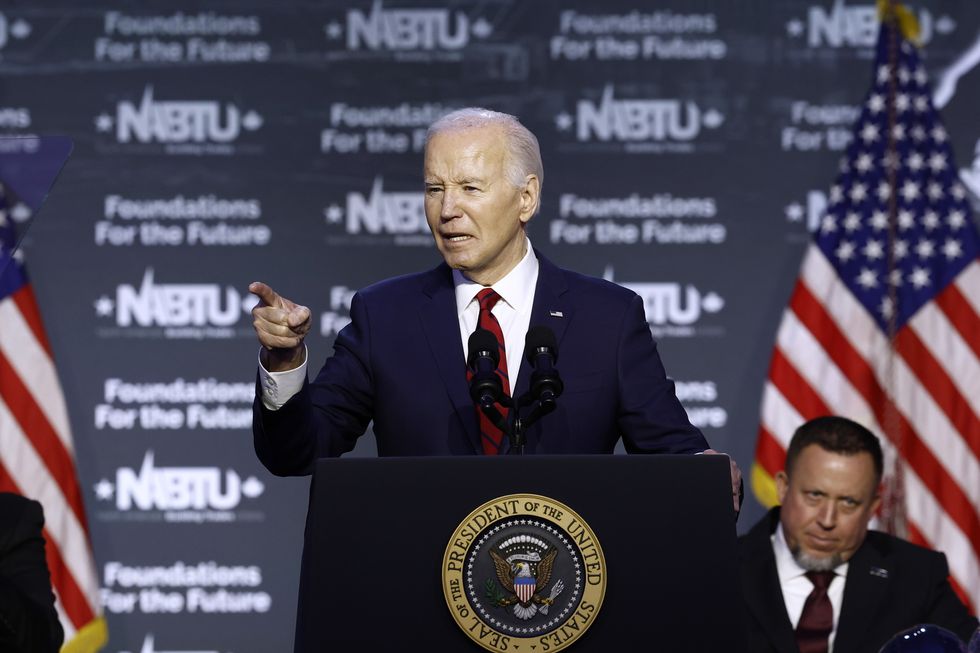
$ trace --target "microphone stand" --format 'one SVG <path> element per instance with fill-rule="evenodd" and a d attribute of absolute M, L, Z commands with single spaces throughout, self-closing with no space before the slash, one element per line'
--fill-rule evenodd
<path fill-rule="evenodd" d="M 516 401 L 509 397 L 501 397 L 501 404 L 509 408 L 507 424 L 503 427 L 503 417 L 493 406 L 481 408 L 496 426 L 508 435 L 510 446 L 509 455 L 523 455 L 526 442 L 526 430 L 544 416 L 555 410 L 556 404 L 554 396 L 543 396 L 537 399 L 531 392 L 527 392 Z M 521 410 L 533 404 L 530 414 L 525 417 L 521 417 Z"/>
<path fill-rule="evenodd" d="M 526 442 L 526 429 L 544 416 L 555 410 L 557 397 L 562 393 L 563 385 L 553 364 L 557 359 L 557 347 L 553 333 L 546 326 L 529 328 L 525 357 L 534 369 L 528 392 L 516 399 L 503 393 L 500 385 L 487 363 L 491 363 L 496 369 L 497 359 L 488 353 L 497 351 L 492 345 L 497 341 L 489 331 L 478 329 L 470 336 L 469 352 L 478 352 L 476 358 L 468 357 L 468 363 L 474 370 L 475 375 L 471 382 L 471 394 L 484 414 L 500 431 L 508 436 L 511 455 L 523 455 Z M 495 407 L 495 402 L 507 408 L 509 413 L 506 418 Z M 522 417 L 521 410 L 533 405 L 529 415 Z M 480 370 L 475 369 L 473 365 L 480 365 Z"/>
<path fill-rule="evenodd" d="M 554 400 L 548 401 L 536 400 L 530 392 L 525 394 L 517 401 L 508 396 L 502 396 L 498 403 L 508 408 L 508 415 L 506 420 L 493 404 L 489 405 L 480 404 L 480 408 L 495 426 L 508 436 L 510 445 L 509 455 L 523 455 L 526 442 L 526 432 L 527 428 L 537 422 L 540 418 L 554 410 L 556 406 Z M 523 418 L 520 410 L 531 405 L 535 404 L 529 415 Z"/>

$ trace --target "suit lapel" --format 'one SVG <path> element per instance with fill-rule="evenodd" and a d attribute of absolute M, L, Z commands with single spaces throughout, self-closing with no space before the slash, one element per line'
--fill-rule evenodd
<path fill-rule="evenodd" d="M 749 610 L 772 644 L 774 649 L 780 651 L 798 651 L 793 628 L 786 610 L 777 570 L 770 537 L 778 520 L 778 508 L 770 512 L 769 519 L 763 520 L 753 528 L 747 538 L 742 567 L 743 579 L 742 586 L 745 602 Z"/>
<path fill-rule="evenodd" d="M 476 454 L 482 451 L 474 403 L 470 397 L 466 379 L 466 371 L 455 301 L 455 293 L 450 269 L 443 263 L 428 274 L 423 284 L 423 291 L 427 299 L 420 303 L 418 309 L 420 319 L 430 351 L 435 359 L 452 405 Z"/>
<path fill-rule="evenodd" d="M 567 283 L 561 270 L 545 258 L 536 248 L 534 252 L 538 260 L 539 268 L 531 314 L 529 328 L 537 326 L 546 326 L 554 332 L 559 351 L 566 328 L 572 316 L 572 312 L 568 303 L 562 297 L 567 289 Z M 529 391 L 531 374 L 533 370 L 522 354 L 517 384 L 514 390 L 514 397 L 521 397 Z M 500 453 L 508 453 L 510 446 L 509 441 L 505 438 Z"/>
<path fill-rule="evenodd" d="M 866 539 L 849 562 L 847 576 L 841 610 L 839 617 L 834 649 L 835 653 L 860 653 L 867 630 L 867 624 L 872 623 L 882 602 L 886 597 L 890 583 L 889 578 L 891 572 L 883 555 Z"/>

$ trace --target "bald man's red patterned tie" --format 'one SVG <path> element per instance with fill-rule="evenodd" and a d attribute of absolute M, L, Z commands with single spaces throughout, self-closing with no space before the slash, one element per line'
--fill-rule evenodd
<path fill-rule="evenodd" d="M 809 571 L 806 575 L 815 586 L 805 602 L 796 630 L 796 639 L 801 653 L 827 653 L 829 646 L 829 636 L 833 628 L 833 609 L 827 591 L 835 575 L 834 571 Z"/>
<path fill-rule="evenodd" d="M 478 293 L 477 298 L 480 307 L 478 322 L 478 327 L 491 332 L 497 340 L 499 353 L 499 361 L 497 372 L 504 390 L 504 394 L 509 396 L 509 387 L 508 372 L 504 340 L 501 328 L 497 319 L 491 311 L 501 297 L 495 291 L 489 288 L 485 288 Z M 505 434 L 496 426 L 483 412 L 478 405 L 476 409 L 478 417 L 483 451 L 486 455 L 497 455 Z M 494 405 L 506 421 L 508 409 L 498 403 Z M 467 369 L 467 380 L 472 379 L 472 373 Z"/>

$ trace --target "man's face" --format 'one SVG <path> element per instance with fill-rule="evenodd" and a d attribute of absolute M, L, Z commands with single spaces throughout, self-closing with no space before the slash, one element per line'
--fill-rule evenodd
<path fill-rule="evenodd" d="M 506 173 L 507 152 L 504 133 L 499 127 L 489 126 L 469 129 L 453 129 L 435 134 L 426 148 L 424 168 L 426 217 L 437 247 L 450 267 L 460 270 L 471 280 L 484 285 L 495 283 L 519 263 L 525 252 L 524 226 L 532 216 L 537 202 L 538 180 L 532 174 L 523 187 L 517 189 Z"/>
<path fill-rule="evenodd" d="M 776 476 L 777 489 L 782 506 L 780 518 L 787 544 L 800 565 L 810 570 L 831 569 L 851 558 L 864 539 L 868 521 L 880 503 L 872 456 L 867 451 L 847 456 L 830 452 L 812 443 L 802 450 L 789 473 L 781 471 Z"/>

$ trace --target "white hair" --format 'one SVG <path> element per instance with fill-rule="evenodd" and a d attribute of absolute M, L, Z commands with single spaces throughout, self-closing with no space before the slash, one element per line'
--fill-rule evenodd
<path fill-rule="evenodd" d="M 505 171 L 511 182 L 518 188 L 523 188 L 528 175 L 536 175 L 540 188 L 543 184 L 543 167 L 538 140 L 515 116 L 483 108 L 468 107 L 453 111 L 438 119 L 429 126 L 425 142 L 426 148 L 434 135 L 440 132 L 494 126 L 499 126 L 505 134 L 508 155 L 505 164 Z"/>

